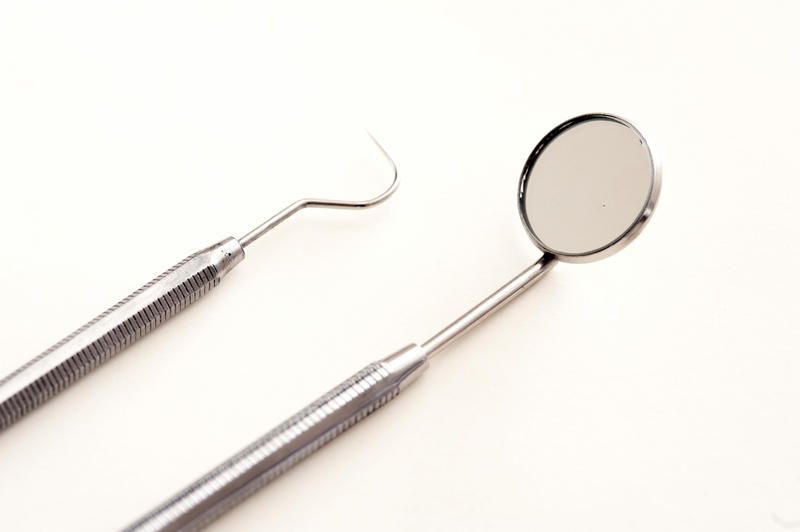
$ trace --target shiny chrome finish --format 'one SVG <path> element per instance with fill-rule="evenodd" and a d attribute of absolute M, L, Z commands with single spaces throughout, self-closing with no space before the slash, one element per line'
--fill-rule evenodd
<path fill-rule="evenodd" d="M 443 349 L 452 343 L 533 285 L 555 266 L 557 260 L 553 254 L 545 253 L 541 258 L 499 289 L 421 345 L 422 349 L 432 358 Z"/>
<path fill-rule="evenodd" d="M 521 220 L 529 236 L 538 248 L 545 252 L 555 254 L 560 261 L 571 263 L 584 263 L 593 262 L 611 256 L 626 247 L 643 229 L 652 216 L 660 194 L 662 177 L 660 165 L 651 147 L 639 129 L 631 122 L 615 115 L 604 113 L 591 113 L 575 117 L 564 122 L 549 132 L 537 145 L 531 153 L 523 168 L 518 187 L 518 209 Z M 603 247 L 582 253 L 559 253 L 540 240 L 534 231 L 526 211 L 525 200 L 531 172 L 537 160 L 545 148 L 559 135 L 569 129 L 586 122 L 604 120 L 614 122 L 624 126 L 635 132 L 646 149 L 652 163 L 648 198 L 638 215 L 621 235 Z"/>
<path fill-rule="evenodd" d="M 6 428 L 29 411 L 44 402 L 81 377 L 179 312 L 217 286 L 223 277 L 244 258 L 244 251 L 237 240 L 229 238 L 193 254 L 151 281 L 0 381 L 0 429 Z"/>
<path fill-rule="evenodd" d="M 412 345 L 392 356 L 372 364 L 191 485 L 125 530 L 140 532 L 194 530 L 201 528 L 295 464 L 393 398 L 425 370 L 431 358 L 537 282 L 562 258 L 543 248 L 544 256 L 420 346 Z M 617 251 L 638 234 L 651 214 L 657 200 L 661 174 L 653 173 L 659 177 L 650 189 L 647 205 L 624 235 L 626 242 L 618 242 L 586 254 L 583 258 L 588 260 L 592 253 L 606 255 Z M 523 222 L 532 235 L 525 211 L 525 182 L 531 166 L 526 164 L 520 189 L 522 196 L 518 204 Z M 552 131 L 537 147 L 528 162 L 556 136 Z M 573 119 L 559 126 L 556 131 L 568 124 L 576 125 L 586 120 Z M 613 115 L 591 115 L 609 120 Z"/>
<path fill-rule="evenodd" d="M 373 136 L 368 133 L 370 137 L 391 165 L 393 170 L 393 181 L 385 191 L 369 200 L 359 201 L 352 201 L 321 199 L 301 199 L 291 204 L 261 224 L 239 239 L 242 247 L 246 247 L 255 240 L 299 211 L 305 208 L 363 209 L 375 206 L 387 200 L 395 191 L 399 185 L 396 165 L 388 154 Z"/>
<path fill-rule="evenodd" d="M 126 528 L 126 532 L 184 531 L 202 528 L 358 422 L 393 399 L 428 368 L 427 354 L 418 346 L 411 345 L 384 359 L 372 363 L 224 462 L 148 514 Z"/>
<path fill-rule="evenodd" d="M 397 169 L 391 158 L 375 139 L 369 135 L 392 167 L 393 177 L 390 186 L 379 195 L 366 201 L 304 199 L 293 203 L 240 239 L 228 238 L 188 257 L 18 369 L 0 381 L 0 432 L 26 414 L 146 334 L 218 285 L 222 278 L 245 257 L 243 248 L 300 210 L 307 207 L 351 208 L 367 208 L 381 203 L 390 197 L 398 187 Z"/>
<path fill-rule="evenodd" d="M 561 123 L 552 130 L 537 144 L 524 165 L 518 187 L 517 205 L 519 214 L 527 233 L 544 255 L 535 263 L 426 342 L 421 345 L 431 358 L 462 335 L 527 289 L 553 268 L 558 261 L 581 263 L 596 261 L 614 254 L 630 243 L 643 229 L 652 216 L 660 193 L 661 183 L 661 167 L 656 161 L 651 148 L 639 130 L 630 122 L 618 116 L 604 113 L 593 113 L 578 116 Z M 569 129 L 586 122 L 604 120 L 618 123 L 632 130 L 637 134 L 650 157 L 652 164 L 651 170 L 649 192 L 644 206 L 623 234 L 603 247 L 578 254 L 563 254 L 551 249 L 537 237 L 531 226 L 525 203 L 529 180 L 535 162 L 547 146 L 559 135 Z"/>

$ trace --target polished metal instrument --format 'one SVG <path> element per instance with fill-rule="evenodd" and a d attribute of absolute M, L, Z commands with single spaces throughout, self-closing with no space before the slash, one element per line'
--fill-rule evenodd
<path fill-rule="evenodd" d="M 196 530 L 205 526 L 282 473 L 394 398 L 427 369 L 430 361 L 447 346 L 535 283 L 559 261 L 578 263 L 594 261 L 617 252 L 638 235 L 652 215 L 660 190 L 660 170 L 646 141 L 638 129 L 624 119 L 609 114 L 591 114 L 577 117 L 562 123 L 543 138 L 530 155 L 523 169 L 518 191 L 518 209 L 524 225 L 533 242 L 545 253 L 541 258 L 494 293 L 421 345 L 411 344 L 390 356 L 372 363 L 181 491 L 124 530 L 137 532 L 152 531 Z"/>
<path fill-rule="evenodd" d="M 300 210 L 307 208 L 363 209 L 377 205 L 388 199 L 398 187 L 397 169 L 391 158 L 373 137 L 373 141 L 391 166 L 393 174 L 392 182 L 385 191 L 369 200 L 351 201 L 320 199 L 301 199 L 289 205 L 239 239 L 229 237 L 189 256 L 57 343 L 0 381 L 0 432 L 24 415 L 160 325 L 214 288 L 245 257 L 244 248 Z"/>

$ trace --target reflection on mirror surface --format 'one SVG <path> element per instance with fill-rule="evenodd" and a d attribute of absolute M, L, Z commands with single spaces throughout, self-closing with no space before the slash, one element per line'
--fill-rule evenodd
<path fill-rule="evenodd" d="M 654 178 L 654 165 L 649 149 L 636 130 L 614 120 L 600 118 L 581 122 L 567 128 L 544 146 L 530 170 L 524 204 L 531 228 L 536 238 L 552 253 L 567 255 L 585 255 L 609 246 L 621 237 L 638 219 L 649 198 Z"/>

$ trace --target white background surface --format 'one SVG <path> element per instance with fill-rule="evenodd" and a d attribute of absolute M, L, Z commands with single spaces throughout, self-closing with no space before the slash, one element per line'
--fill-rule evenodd
<path fill-rule="evenodd" d="M 397 161 L 403 181 L 393 200 L 368 212 L 305 211 L 249 248 L 247 258 L 215 292 L 0 436 L 0 529 L 5 530 L 108 530 L 123 526 L 367 363 L 413 341 L 419 343 L 537 258 L 515 212 L 514 193 L 521 165 L 539 138 L 560 121 L 585 111 L 611 111 L 639 123 L 664 163 L 664 189 L 656 215 L 640 239 L 617 256 L 592 265 L 559 265 L 542 283 L 444 354 L 406 394 L 216 523 L 215 530 L 453 530 L 776 531 L 800 527 L 800 398 L 798 241 L 800 45 L 797 2 L 634 2 L 350 3 L 52 3 L 4 2 L 0 7 L 0 295 L 0 373 L 6 374 L 186 255 L 225 236 L 238 236 L 299 196 L 359 197 L 376 192 L 387 183 L 386 167 L 361 128 L 371 129 Z"/>

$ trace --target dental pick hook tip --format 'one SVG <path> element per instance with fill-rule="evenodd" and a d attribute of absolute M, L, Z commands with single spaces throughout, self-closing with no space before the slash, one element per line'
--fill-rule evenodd
<path fill-rule="evenodd" d="M 372 207 L 385 201 L 395 192 L 399 184 L 397 168 L 393 160 L 371 133 L 366 132 L 390 164 L 393 172 L 393 178 L 389 187 L 380 194 L 368 200 L 362 201 L 352 201 L 308 198 L 297 200 L 261 224 L 239 239 L 240 245 L 244 248 L 263 235 L 302 209 L 311 207 L 316 208 L 359 209 Z"/>

